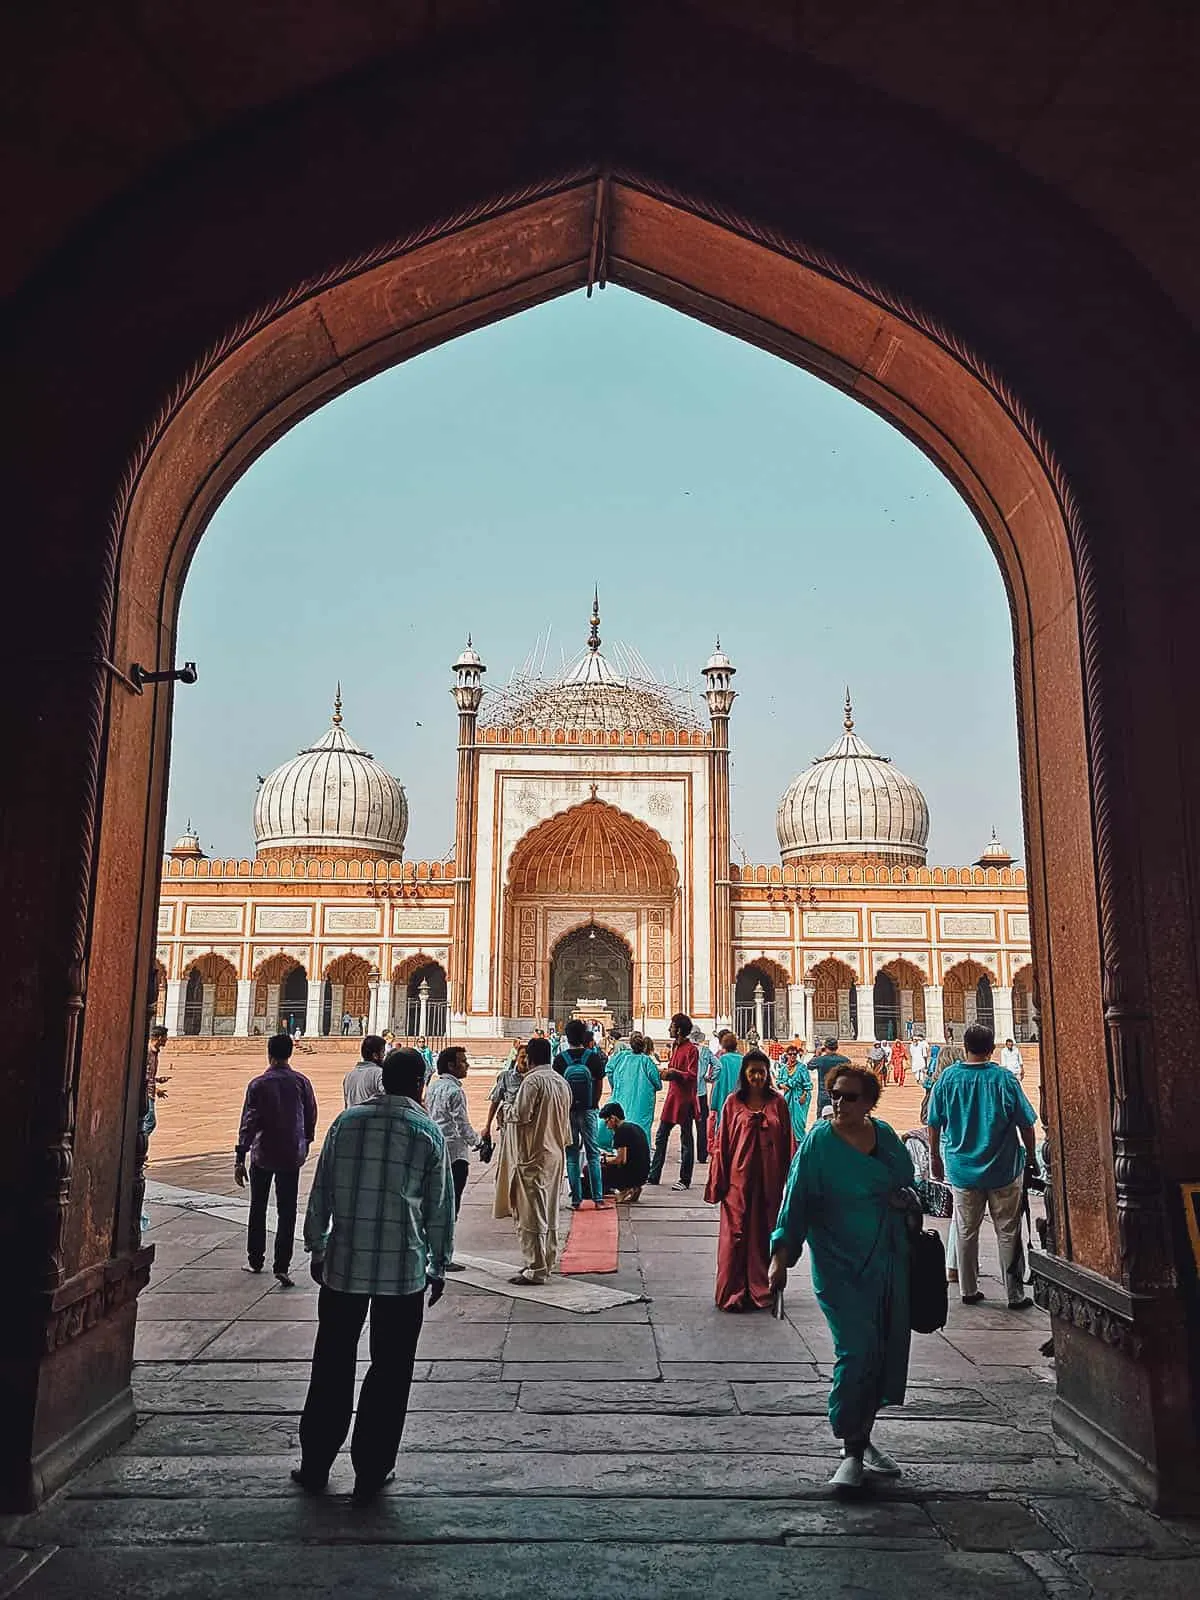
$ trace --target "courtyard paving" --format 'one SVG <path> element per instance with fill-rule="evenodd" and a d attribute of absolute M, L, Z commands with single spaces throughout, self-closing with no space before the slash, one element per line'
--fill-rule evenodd
<path fill-rule="evenodd" d="M 904 1477 L 851 1502 L 831 1500 L 826 1484 L 836 1458 L 825 1415 L 832 1350 L 802 1265 L 789 1285 L 786 1319 L 721 1316 L 711 1305 L 717 1219 L 698 1194 L 646 1189 L 640 1205 L 621 1208 L 619 1271 L 589 1281 L 638 1297 L 587 1316 L 453 1281 L 426 1321 L 397 1478 L 372 1510 L 351 1509 L 349 1459 L 340 1458 L 325 1498 L 308 1500 L 289 1484 L 316 1318 L 316 1291 L 303 1272 L 292 1292 L 242 1272 L 243 1238 L 227 1155 L 155 1162 L 154 1179 L 234 1200 L 225 1216 L 160 1201 L 151 1206 L 154 1276 L 140 1303 L 135 1381 L 140 1417 L 136 1436 L 76 1479 L 39 1513 L 5 1522 L 0 1547 L 0 1595 L 46 1600 L 85 1595 L 208 1599 L 234 1590 L 344 1599 L 366 1595 L 527 1597 L 553 1590 L 583 1600 L 656 1600 L 677 1596 L 915 1596 L 1194 1597 L 1200 1593 L 1200 1526 L 1148 1515 L 1079 1463 L 1049 1430 L 1054 1368 L 1038 1352 L 1049 1331 L 1042 1313 L 1004 1310 L 993 1252 L 985 1251 L 985 1305 L 954 1308 L 943 1334 L 915 1337 L 908 1404 L 879 1424 L 879 1441 L 905 1465 Z M 491 1171 L 474 1165 L 459 1230 L 462 1251 L 516 1262 L 515 1236 L 490 1216 Z"/>

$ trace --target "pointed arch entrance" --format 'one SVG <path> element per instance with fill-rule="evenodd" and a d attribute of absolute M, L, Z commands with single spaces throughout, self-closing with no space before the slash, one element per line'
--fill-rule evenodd
<path fill-rule="evenodd" d="M 24 292 L 7 375 L 25 400 L 13 430 L 12 517 L 42 531 L 13 551 L 13 656 L 44 657 L 44 619 L 21 615 L 21 596 L 50 593 L 85 647 L 52 658 L 12 714 L 23 774 L 10 789 L 3 970 L 29 974 L 9 1021 L 11 1059 L 38 1065 L 5 1080 L 2 1213 L 24 1244 L 11 1294 L 32 1325 L 11 1389 L 22 1398 L 2 1479 L 28 1498 L 64 1472 L 61 1441 L 130 1426 L 127 1374 L 136 1292 L 144 1278 L 133 1179 L 171 708 L 170 686 L 135 695 L 128 666 L 174 667 L 179 596 L 192 550 L 228 485 L 275 436 L 331 395 L 408 354 L 551 295 L 606 279 L 643 291 L 809 367 L 888 416 L 936 459 L 970 502 L 1004 570 L 1013 609 L 1031 888 L 1054 1181 L 1052 1242 L 1038 1292 L 1056 1307 L 1061 1426 L 1144 1490 L 1200 1495 L 1193 1314 L 1176 1287 L 1189 1261 L 1166 1214 L 1198 1156 L 1185 1042 L 1200 1024 L 1193 910 L 1178 873 L 1193 847 L 1195 687 L 1159 640 L 1186 635 L 1198 568 L 1181 530 L 1196 523 L 1194 333 L 1152 260 L 1105 230 L 1105 183 L 1089 198 L 969 133 L 891 85 L 879 91 L 851 42 L 841 66 L 793 41 L 793 23 L 754 36 L 620 6 L 600 40 L 563 7 L 561 28 L 458 46 L 439 39 L 417 67 L 399 47 L 366 79 L 340 69 L 215 132 L 203 117 L 186 158 L 164 143 L 102 203 L 84 195 L 88 226 L 49 235 L 64 251 Z M 161 240 L 190 265 L 187 284 L 162 268 Z"/>
<path fill-rule="evenodd" d="M 633 1027 L 633 956 L 627 940 L 591 920 L 588 924 L 561 936 L 551 950 L 549 980 L 549 1021 L 561 1028 L 573 1014 L 596 1019 L 625 1035 Z"/>
<path fill-rule="evenodd" d="M 520 840 L 510 861 L 505 912 L 504 990 L 514 1018 L 524 1021 L 565 1021 L 585 994 L 570 995 L 569 987 L 587 971 L 620 1008 L 624 1027 L 635 1019 L 660 1029 L 678 1003 L 678 870 L 669 844 L 647 824 L 607 802 L 593 798 L 543 821 Z M 603 933 L 604 955 L 596 951 Z"/>

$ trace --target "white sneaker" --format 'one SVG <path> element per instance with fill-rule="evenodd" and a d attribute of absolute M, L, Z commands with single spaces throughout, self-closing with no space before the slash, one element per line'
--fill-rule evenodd
<path fill-rule="evenodd" d="M 873 1444 L 869 1442 L 864 1448 L 863 1465 L 867 1471 L 886 1476 L 901 1476 L 902 1469 L 896 1461 Z"/>
<path fill-rule="evenodd" d="M 842 1460 L 830 1481 L 830 1486 L 838 1491 L 855 1490 L 862 1486 L 864 1475 L 864 1462 L 855 1456 L 847 1455 Z"/>

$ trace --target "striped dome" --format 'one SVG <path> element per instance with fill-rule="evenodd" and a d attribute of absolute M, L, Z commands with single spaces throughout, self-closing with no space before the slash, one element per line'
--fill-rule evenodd
<path fill-rule="evenodd" d="M 402 785 L 348 736 L 342 724 L 340 688 L 330 728 L 319 741 L 276 769 L 261 784 L 254 807 L 254 827 L 258 851 L 302 853 L 311 849 L 401 858 L 408 825 L 408 806 Z"/>
<path fill-rule="evenodd" d="M 855 733 L 851 705 L 847 695 L 843 735 L 828 752 L 794 780 L 782 798 L 777 813 L 777 834 L 784 863 L 825 856 L 870 856 L 898 863 L 923 864 L 929 829 L 929 810 L 921 790 L 885 757 L 877 754 Z"/>

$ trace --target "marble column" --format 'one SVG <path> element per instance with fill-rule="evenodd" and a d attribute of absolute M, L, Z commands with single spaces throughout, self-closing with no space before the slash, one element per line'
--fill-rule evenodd
<path fill-rule="evenodd" d="M 309 978 L 305 1025 L 306 1037 L 314 1038 L 319 1036 L 322 1015 L 323 981 L 318 978 Z M 270 1030 L 274 1032 L 278 1024 L 277 1015 L 273 1014 L 269 1021 Z M 278 999 L 276 994 L 276 1013 L 278 1008 Z"/>
<path fill-rule="evenodd" d="M 801 1038 L 811 1042 L 807 1028 L 808 1005 L 806 987 L 802 984 L 792 984 L 788 991 L 789 1020 L 788 1018 L 789 1038 Z"/>
<path fill-rule="evenodd" d="M 281 985 L 277 982 L 267 984 L 265 1029 L 268 1036 L 272 1036 L 277 1033 L 280 1023 L 280 997 Z"/>
<path fill-rule="evenodd" d="M 171 1037 L 183 1035 L 187 980 L 168 979 L 166 986 L 166 1001 L 165 1024 Z"/>
<path fill-rule="evenodd" d="M 1005 1039 L 1014 1036 L 1013 1004 L 1011 987 L 994 987 L 992 991 L 995 1039 L 998 1047 L 1002 1047 Z"/>
<path fill-rule="evenodd" d="M 237 985 L 237 994 L 234 1033 L 236 1037 L 243 1038 L 250 1036 L 251 1013 L 255 984 L 253 979 L 239 979 Z"/>
<path fill-rule="evenodd" d="M 212 1037 L 214 1030 L 215 1000 L 215 983 L 204 983 L 202 991 L 202 1007 L 200 1029 L 200 1034 L 205 1037 Z"/>
<path fill-rule="evenodd" d="M 873 1042 L 875 1037 L 874 995 L 872 986 L 863 985 L 858 988 L 857 1006 L 858 1020 L 857 1038 L 861 1041 Z"/>
<path fill-rule="evenodd" d="M 945 1030 L 943 1002 L 943 991 L 940 985 L 926 985 L 924 989 L 926 1026 L 926 1037 L 932 1042 L 945 1042 Z"/>
<path fill-rule="evenodd" d="M 376 988 L 375 1014 L 372 1023 L 372 1030 L 378 1034 L 393 1028 L 392 1013 L 392 987 L 390 979 L 381 978 Z"/>

